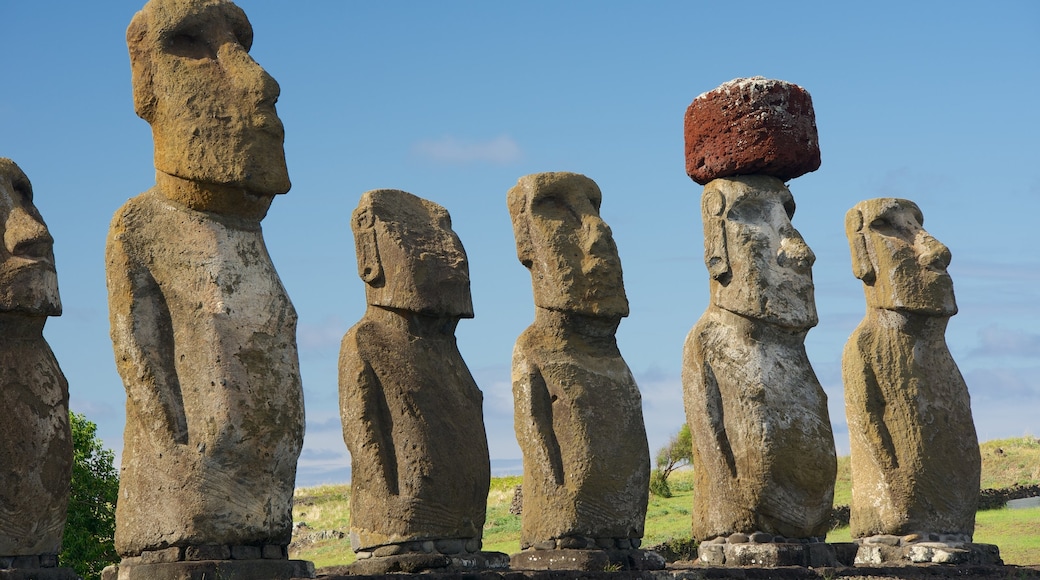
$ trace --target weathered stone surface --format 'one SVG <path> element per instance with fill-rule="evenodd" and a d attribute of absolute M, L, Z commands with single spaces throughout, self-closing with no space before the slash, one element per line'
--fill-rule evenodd
<path fill-rule="evenodd" d="M 12 569 L 8 570 L 0 569 L 0 580 L 82 580 L 80 576 L 71 568 L 40 568 L 36 569 Z"/>
<path fill-rule="evenodd" d="M 853 538 L 884 534 L 973 534 L 979 491 L 981 460 L 967 386 L 951 355 L 944 334 L 949 318 L 957 312 L 951 279 L 946 269 L 951 257 L 949 250 L 923 229 L 923 216 L 917 205 L 905 199 L 881 198 L 860 202 L 846 215 L 846 232 L 850 243 L 854 275 L 863 280 L 868 312 L 845 346 L 843 361 L 846 413 L 849 426 L 853 492 L 850 521 Z"/>
<path fill-rule="evenodd" d="M 962 543 L 919 542 L 903 546 L 864 543 L 860 544 L 854 560 L 856 565 L 870 565 L 874 566 L 887 565 L 927 564 L 951 564 L 961 567 L 971 565 L 999 566 L 1003 564 L 997 546 L 989 544 Z"/>
<path fill-rule="evenodd" d="M 107 567 L 102 576 L 103 580 L 286 580 L 293 578 L 315 578 L 315 571 L 312 563 L 298 560 L 259 560 L 186 561 L 173 563 L 146 564 L 140 563 L 129 564 L 125 562 L 117 566 Z"/>
<path fill-rule="evenodd" d="M 795 206 L 790 191 L 775 177 L 749 176 L 716 180 L 706 185 L 701 204 L 705 235 L 705 261 L 710 274 L 710 306 L 691 331 L 685 343 L 683 370 L 684 403 L 692 434 L 695 471 L 693 537 L 702 540 L 735 533 L 749 534 L 758 531 L 793 539 L 825 536 L 832 504 L 836 457 L 825 395 L 805 353 L 804 337 L 817 322 L 811 274 L 814 255 L 790 222 Z"/>
<path fill-rule="evenodd" d="M 461 242 L 451 228 L 448 212 L 438 205 L 397 189 L 365 192 L 352 218 L 359 274 L 366 284 L 367 312 L 344 336 L 339 363 L 340 403 L 344 439 L 352 455 L 351 544 L 356 552 L 387 545 L 436 540 L 460 551 L 466 540 L 481 538 L 490 479 L 490 465 L 482 412 L 482 395 L 458 351 L 454 332 L 459 319 L 473 317 L 467 260 Z"/>
<path fill-rule="evenodd" d="M 33 201 L 33 190 L 27 177 L 13 161 L 0 157 L 0 336 L 0 407 L 4 416 L 0 423 L 0 556 L 36 556 L 60 552 L 65 523 L 72 463 L 72 446 L 68 415 L 68 385 L 43 334 L 47 317 L 61 315 L 51 236 Z"/>
<path fill-rule="evenodd" d="M 711 543 L 701 544 L 698 548 L 698 560 L 706 566 L 743 566 L 766 567 L 793 566 L 824 567 L 832 567 L 838 564 L 835 547 L 819 541 L 818 543 L 737 543 L 715 544 Z"/>
<path fill-rule="evenodd" d="M 296 314 L 264 245 L 260 224 L 275 195 L 289 190 L 282 148 L 283 131 L 274 108 L 279 86 L 248 54 L 253 32 L 242 10 L 223 0 L 151 0 L 133 19 L 127 31 L 136 112 L 151 125 L 155 144 L 156 186 L 126 203 L 113 217 L 106 254 L 111 330 L 117 366 L 128 394 L 115 546 L 124 557 L 170 546 L 288 544 L 291 536 L 291 502 L 304 425 L 302 392 L 295 338 Z"/>
<path fill-rule="evenodd" d="M 567 537 L 631 539 L 642 537 L 648 497 L 649 457 L 638 387 L 616 344 L 615 331 L 628 310 L 619 257 L 610 230 L 599 215 L 601 191 L 591 179 L 574 173 L 543 173 L 523 176 L 507 195 L 520 262 L 531 270 L 536 311 L 534 323 L 523 332 L 514 347 L 512 378 L 515 409 L 515 431 L 524 457 L 523 502 L 521 546 L 533 546 Z"/>
<path fill-rule="evenodd" d="M 665 559 L 652 551 L 632 549 L 558 549 L 554 550 L 527 550 L 511 555 L 509 565 L 513 570 L 581 570 L 586 571 L 623 570 L 628 571 L 651 570 L 664 570 L 666 563 Z"/>
<path fill-rule="evenodd" d="M 732 80 L 696 97 L 687 110 L 685 120 L 686 170 L 688 175 L 702 186 L 714 179 L 739 175 L 769 175 L 785 181 L 818 169 L 821 163 L 819 144 L 811 98 L 804 88 L 784 81 L 753 77 Z"/>
<path fill-rule="evenodd" d="M 497 552 L 477 552 L 454 555 L 412 553 L 383 557 L 374 557 L 356 562 L 341 568 L 352 576 L 361 575 L 370 575 L 378 578 L 388 574 L 422 573 L 424 577 L 439 574 L 454 574 L 465 573 L 470 576 L 477 572 L 483 575 L 490 574 L 489 570 L 503 570 L 509 567 L 509 559 L 507 555 Z"/>

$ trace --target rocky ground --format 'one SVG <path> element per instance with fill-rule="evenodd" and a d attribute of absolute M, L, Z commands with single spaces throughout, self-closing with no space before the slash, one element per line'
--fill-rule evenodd
<path fill-rule="evenodd" d="M 1040 566 L 962 566 L 928 565 L 893 567 L 873 567 L 811 568 L 795 567 L 765 568 L 733 568 L 703 567 L 690 562 L 679 562 L 670 565 L 665 571 L 614 572 L 551 571 L 547 572 L 516 571 L 442 574 L 394 574 L 394 580 L 644 580 L 706 580 L 710 579 L 777 580 L 843 579 L 850 580 L 918 580 L 942 578 L 966 578 L 982 580 L 1040 580 Z M 318 578 L 325 580 L 363 580 L 381 578 L 376 576 L 347 576 L 345 567 L 318 569 Z"/>

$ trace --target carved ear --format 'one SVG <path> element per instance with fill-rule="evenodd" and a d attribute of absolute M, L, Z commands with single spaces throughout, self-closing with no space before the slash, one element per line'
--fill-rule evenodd
<path fill-rule="evenodd" d="M 530 232 L 530 213 L 527 205 L 528 193 L 525 189 L 525 179 L 521 178 L 520 182 L 508 191 L 507 198 L 507 204 L 513 228 L 518 260 L 529 270 L 533 266 L 535 252 Z"/>
<path fill-rule="evenodd" d="M 730 268 L 723 215 L 725 208 L 725 199 L 718 191 L 705 191 L 702 197 L 702 216 L 704 231 L 705 257 L 705 263 L 711 277 L 716 280 L 725 283 L 725 279 L 730 273 Z"/>
<path fill-rule="evenodd" d="M 364 282 L 371 284 L 380 279 L 383 274 L 376 239 L 376 233 L 374 225 L 374 217 L 367 208 L 354 211 L 352 227 L 354 235 L 358 264 L 358 274 Z"/>
<path fill-rule="evenodd" d="M 850 246 L 853 274 L 868 285 L 872 285 L 876 277 L 876 273 L 867 250 L 865 236 L 863 232 L 864 222 L 862 213 L 858 209 L 852 208 L 846 215 L 845 223 L 846 233 Z"/>

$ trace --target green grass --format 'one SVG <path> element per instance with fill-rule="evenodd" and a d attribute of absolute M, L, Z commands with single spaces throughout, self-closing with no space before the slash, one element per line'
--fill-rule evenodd
<path fill-rule="evenodd" d="M 1040 508 L 1015 510 L 1004 509 L 978 512 L 974 541 L 999 545 L 1005 564 L 1040 565 Z M 1040 441 L 1033 437 L 989 441 L 980 446 L 983 460 L 982 487 L 1007 487 L 1014 484 L 1031 485 L 1040 483 Z M 650 497 L 643 546 L 651 546 L 668 541 L 689 538 L 693 497 L 693 470 L 684 468 L 669 476 L 669 485 L 673 494 L 672 498 Z M 349 525 L 349 484 L 296 489 L 293 521 L 307 523 L 306 532 L 313 537 L 325 530 L 347 532 Z M 510 554 L 519 551 L 520 517 L 509 513 L 515 486 L 521 482 L 521 477 L 493 478 L 489 494 L 483 540 L 484 549 Z M 333 537 L 291 545 L 291 557 L 312 560 L 318 568 L 352 563 L 355 559 L 347 538 L 338 539 Z M 848 456 L 838 459 L 838 473 L 835 489 L 835 505 L 847 505 L 851 499 L 851 479 Z M 849 527 L 833 530 L 827 537 L 828 542 L 850 542 Z"/>
<path fill-rule="evenodd" d="M 1005 488 L 1014 485 L 1040 485 L 1040 439 L 1030 436 L 1026 437 L 989 441 L 980 445 L 982 460 L 982 488 Z"/>
<path fill-rule="evenodd" d="M 1023 509 L 1002 509 L 982 511 L 977 513 L 974 541 L 982 543 L 994 544 L 999 546 L 1002 558 L 1006 564 L 1025 565 L 1040 565 L 1040 507 Z"/>

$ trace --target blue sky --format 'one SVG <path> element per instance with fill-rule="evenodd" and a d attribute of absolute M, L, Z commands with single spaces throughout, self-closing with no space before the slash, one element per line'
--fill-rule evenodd
<path fill-rule="evenodd" d="M 820 322 L 805 342 L 815 369 L 828 394 L 838 451 L 848 452 L 840 373 L 841 347 L 865 311 L 861 283 L 852 276 L 843 226 L 844 213 L 860 200 L 887 195 L 912 199 L 923 208 L 926 229 L 951 248 L 959 314 L 951 321 L 946 339 L 969 385 L 980 440 L 1040 434 L 1040 221 L 1040 4 L 1031 0 L 939 3 L 871 2 L 374 2 L 241 0 L 255 30 L 254 56 L 279 82 L 292 191 L 277 200 L 263 225 L 270 252 L 300 315 L 299 340 L 308 422 L 298 484 L 345 481 L 349 462 L 338 419 L 336 360 L 340 338 L 365 310 L 363 283 L 358 279 L 348 219 L 362 192 L 377 188 L 403 189 L 446 206 L 469 255 L 476 318 L 459 324 L 458 344 L 485 396 L 485 418 L 493 460 L 520 458 L 513 434 L 509 368 L 513 341 L 534 317 L 528 273 L 517 261 L 504 195 L 521 175 L 543 171 L 575 171 L 592 177 L 603 190 L 602 216 L 612 227 L 623 263 L 631 313 L 618 330 L 619 346 L 641 387 L 651 450 L 659 448 L 683 421 L 680 378 L 682 340 L 708 304 L 697 186 L 684 173 L 682 120 L 692 98 L 733 78 L 758 75 L 799 83 L 814 97 L 823 167 L 789 183 L 799 207 L 793 221 L 817 256 L 814 273 Z M 150 128 L 133 114 L 124 31 L 140 0 L 24 2 L 0 1 L 0 74 L 0 156 L 15 159 L 33 182 L 37 203 L 53 234 L 65 314 L 47 324 L 46 335 L 69 380 L 73 408 L 96 422 L 107 445 L 121 450 L 124 395 L 109 342 L 103 254 L 108 223 L 120 204 L 154 184 Z"/>

